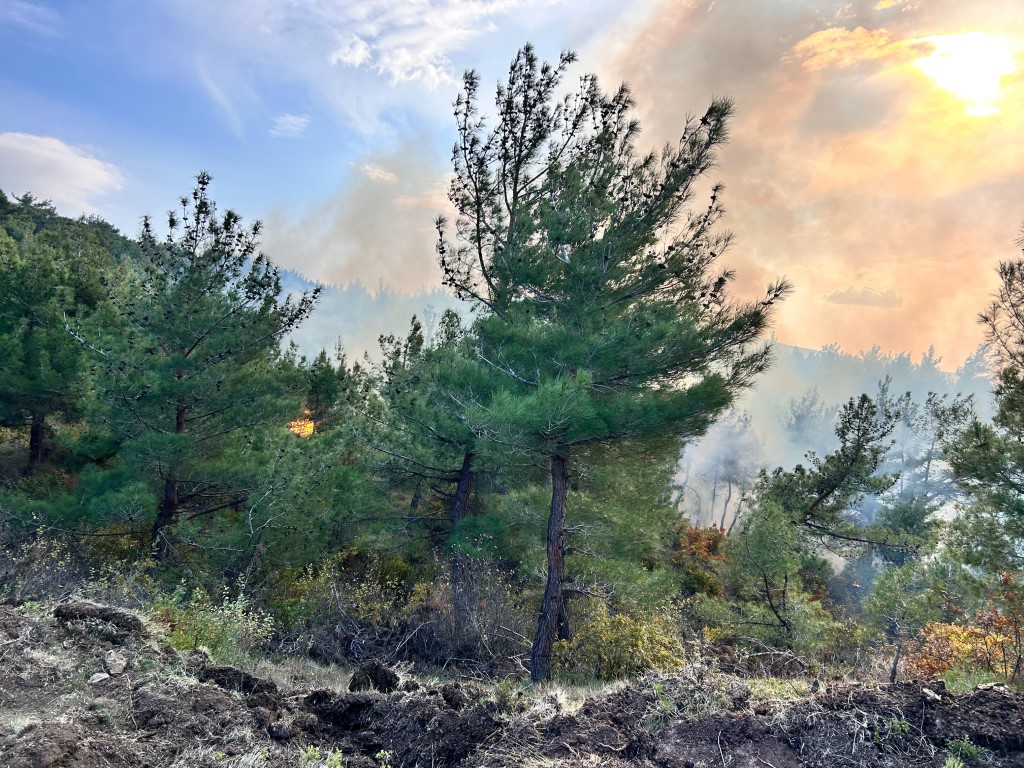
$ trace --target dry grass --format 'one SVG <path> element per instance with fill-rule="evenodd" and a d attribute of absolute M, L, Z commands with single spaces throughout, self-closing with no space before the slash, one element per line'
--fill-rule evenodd
<path fill-rule="evenodd" d="M 750 689 L 752 694 L 752 703 L 756 703 L 791 701 L 808 697 L 811 693 L 813 680 L 804 678 L 768 678 L 745 678 L 744 681 Z"/>
<path fill-rule="evenodd" d="M 333 665 L 325 666 L 307 658 L 293 657 L 286 657 L 279 660 L 260 659 L 254 663 L 250 671 L 258 677 L 272 681 L 282 690 L 311 689 L 327 689 L 339 691 L 347 690 L 353 674 L 353 669 Z"/>
<path fill-rule="evenodd" d="M 553 709 L 558 713 L 575 714 L 587 699 L 606 696 L 624 688 L 628 681 L 619 681 L 596 681 L 584 684 L 573 684 L 556 681 L 547 681 L 538 684 L 531 689 L 523 688 L 534 701 L 533 710 Z"/>

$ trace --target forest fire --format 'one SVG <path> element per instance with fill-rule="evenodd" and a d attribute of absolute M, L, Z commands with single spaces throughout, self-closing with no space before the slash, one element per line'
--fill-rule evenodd
<path fill-rule="evenodd" d="M 315 430 L 315 423 L 307 416 L 292 421 L 287 424 L 288 430 L 301 438 L 308 438 L 312 436 Z"/>

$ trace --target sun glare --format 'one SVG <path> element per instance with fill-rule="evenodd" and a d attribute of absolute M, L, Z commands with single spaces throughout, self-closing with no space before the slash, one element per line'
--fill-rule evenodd
<path fill-rule="evenodd" d="M 931 54 L 916 61 L 915 65 L 934 81 L 937 86 L 953 94 L 964 101 L 966 113 L 971 116 L 986 116 L 998 113 L 998 104 L 1001 93 L 1001 78 L 1018 70 L 1013 50 L 1007 38 L 988 34 L 976 32 L 944 36 L 932 36 L 923 39 L 935 47 Z"/>

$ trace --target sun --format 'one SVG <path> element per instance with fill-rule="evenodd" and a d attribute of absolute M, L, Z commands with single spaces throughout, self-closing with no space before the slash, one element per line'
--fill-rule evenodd
<path fill-rule="evenodd" d="M 921 40 L 935 46 L 932 53 L 915 61 L 915 65 L 927 75 L 939 87 L 953 94 L 965 102 L 965 112 L 971 116 L 988 116 L 998 113 L 1002 78 L 1018 69 L 1013 50 L 1007 38 L 978 32 L 926 37 Z"/>

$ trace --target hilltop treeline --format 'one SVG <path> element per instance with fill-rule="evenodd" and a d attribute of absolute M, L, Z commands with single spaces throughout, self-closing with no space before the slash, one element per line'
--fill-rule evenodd
<path fill-rule="evenodd" d="M 77 593 L 144 608 L 184 647 L 203 645 L 226 659 L 273 651 L 309 654 L 322 660 L 407 659 L 472 674 L 606 679 L 679 666 L 699 648 L 737 673 L 801 674 L 839 668 L 864 674 L 1020 678 L 1024 619 L 1021 399 L 1023 269 L 1018 261 L 1001 266 L 1002 290 L 982 317 L 991 341 L 996 407 L 993 415 L 959 392 L 978 391 L 984 367 L 980 356 L 953 381 L 926 358 L 914 374 L 938 382 L 929 392 L 880 373 L 870 390 L 778 402 L 787 445 L 765 442 L 735 404 L 771 366 L 770 317 L 790 287 L 780 280 L 751 302 L 730 295 L 732 272 L 717 265 L 729 243 L 717 186 L 695 205 L 731 119 L 732 104 L 722 99 L 684 126 L 679 145 L 643 155 L 628 88 L 605 94 L 590 75 L 570 98 L 558 97 L 571 54 L 547 65 L 527 46 L 517 56 L 486 120 L 474 72 L 455 104 L 454 221 L 437 220 L 437 253 L 446 287 L 468 306 L 379 339 L 379 355 L 351 361 L 342 345 L 307 358 L 285 342 L 316 310 L 319 290 L 288 291 L 281 272 L 259 249 L 260 226 L 215 205 L 205 172 L 163 222 L 145 220 L 138 238 L 126 238 L 100 219 L 69 220 L 32 196 L 0 197 L 0 537 L 0 598 L 15 603 Z M 839 366 L 853 359 L 833 349 L 815 353 Z"/>

